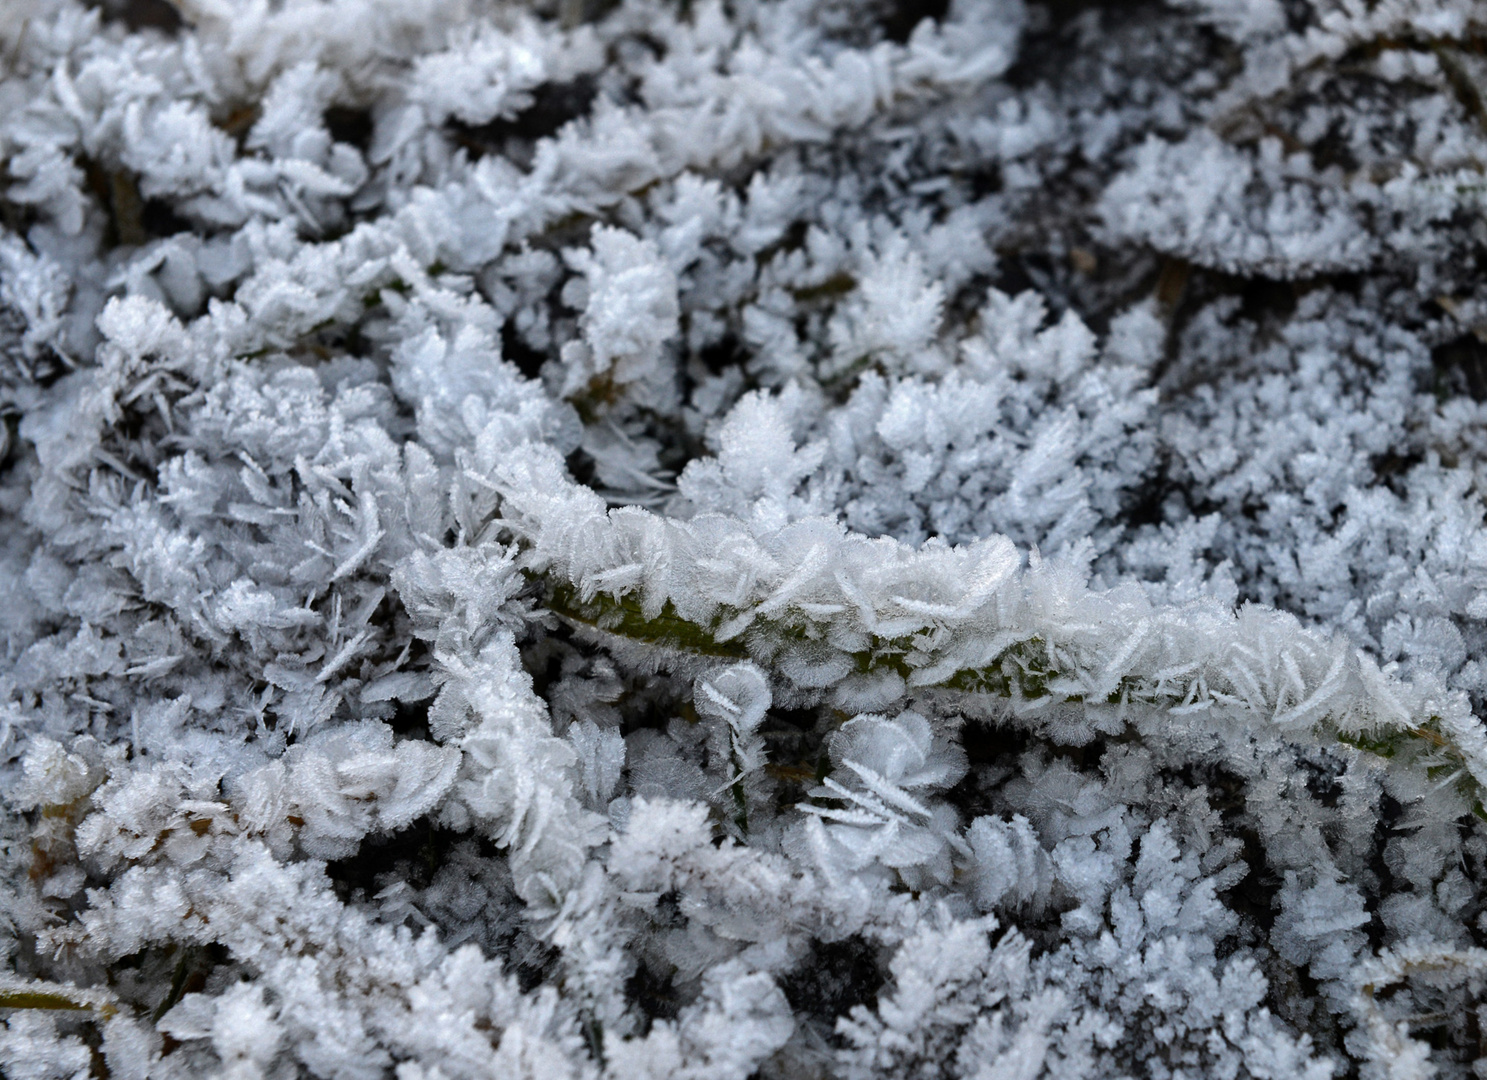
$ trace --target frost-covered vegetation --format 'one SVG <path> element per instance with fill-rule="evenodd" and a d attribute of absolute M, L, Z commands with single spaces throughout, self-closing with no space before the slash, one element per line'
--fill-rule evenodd
<path fill-rule="evenodd" d="M 1487 9 L 1480 0 L 952 0 L 10 0 L 0 3 L 0 933 L 0 1073 L 9 1078 L 655 1079 L 1487 1077 L 1487 346 Z"/>

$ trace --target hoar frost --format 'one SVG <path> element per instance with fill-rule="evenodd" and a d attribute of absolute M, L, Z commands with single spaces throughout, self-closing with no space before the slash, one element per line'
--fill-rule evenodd
<path fill-rule="evenodd" d="M 1478 0 L 1048 0 L 563 0 L 15 0 L 0 7 L 0 935 L 0 1070 L 6 1077 L 459 1078 L 1383 1078 L 1487 1077 L 1487 541 L 1486 12 Z"/>

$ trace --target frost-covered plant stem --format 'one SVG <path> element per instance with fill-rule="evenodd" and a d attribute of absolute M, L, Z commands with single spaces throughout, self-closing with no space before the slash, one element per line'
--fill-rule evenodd
<path fill-rule="evenodd" d="M 712 518 L 676 523 L 637 509 L 610 511 L 593 494 L 567 480 L 550 461 L 549 467 L 502 477 L 501 525 L 520 539 L 522 567 L 544 584 L 544 607 L 572 622 L 649 647 L 705 656 L 748 658 L 772 670 L 792 693 L 849 710 L 880 710 L 909 694 L 943 691 L 1005 702 L 1012 715 L 1081 743 L 1096 731 L 1114 735 L 1129 722 L 1145 737 L 1181 736 L 1208 723 L 1252 724 L 1332 739 L 1453 781 L 1479 816 L 1487 780 L 1487 739 L 1463 695 L 1392 680 L 1340 637 L 1307 629 L 1287 615 L 1251 608 L 1230 614 L 1209 603 L 1159 610 L 1134 590 L 1090 591 L 1078 569 L 1035 561 L 1024 570 L 1006 540 L 914 551 L 896 542 L 850 537 L 832 522 L 803 520 L 761 537 L 741 523 Z M 811 545 L 801 565 L 781 566 L 770 548 Z M 1049 705 L 1080 706 L 1082 721 L 1039 719 Z"/>

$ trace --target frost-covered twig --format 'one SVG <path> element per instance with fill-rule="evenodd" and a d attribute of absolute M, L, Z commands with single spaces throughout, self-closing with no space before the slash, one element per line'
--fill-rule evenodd
<path fill-rule="evenodd" d="M 771 669 L 796 696 L 823 699 L 848 712 L 886 709 L 916 691 L 945 690 L 1005 700 L 1012 712 L 1075 744 L 1131 723 L 1151 738 L 1224 723 L 1255 724 L 1337 738 L 1384 756 L 1420 757 L 1433 768 L 1454 761 L 1471 799 L 1487 780 L 1486 739 L 1464 695 L 1393 680 L 1343 639 L 1302 627 L 1292 616 L 1251 607 L 1232 614 L 1211 603 L 1161 608 L 1135 589 L 1090 590 L 1078 569 L 1035 560 L 1027 569 L 1006 539 L 995 538 L 956 548 L 932 544 L 916 551 L 894 540 L 855 537 L 830 520 L 806 518 L 767 532 L 717 515 L 676 522 L 641 509 L 609 510 L 601 499 L 567 479 L 556 456 L 534 448 L 500 475 L 502 524 L 520 539 L 524 569 L 549 578 L 548 609 L 598 630 L 656 647 L 706 655 L 749 657 Z"/>

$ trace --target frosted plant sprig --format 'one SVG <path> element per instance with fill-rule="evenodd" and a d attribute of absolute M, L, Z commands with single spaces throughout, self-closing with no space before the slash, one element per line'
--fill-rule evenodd
<path fill-rule="evenodd" d="M 1005 700 L 1016 714 L 1034 721 L 1053 702 L 1086 706 L 1079 720 L 1056 716 L 1076 742 L 1132 722 L 1146 735 L 1191 728 L 1206 714 L 1216 723 L 1253 724 L 1344 739 L 1362 748 L 1423 757 L 1440 752 L 1457 762 L 1461 781 L 1487 783 L 1487 742 L 1465 696 L 1425 682 L 1394 681 L 1344 639 L 1305 628 L 1292 616 L 1251 606 L 1229 613 L 1212 602 L 1160 608 L 1132 587 L 1092 591 L 1078 568 L 1034 559 L 1025 569 L 1011 543 L 997 537 L 954 548 L 930 542 L 917 550 L 891 539 L 855 536 L 831 520 L 806 518 L 762 534 L 743 521 L 710 515 L 682 522 L 633 507 L 610 511 L 600 497 L 568 480 L 556 456 L 538 447 L 499 474 L 501 525 L 519 539 L 523 569 L 548 579 L 548 610 L 618 637 L 682 651 L 753 658 L 799 695 L 855 711 L 885 708 L 910 693 L 941 690 Z"/>

